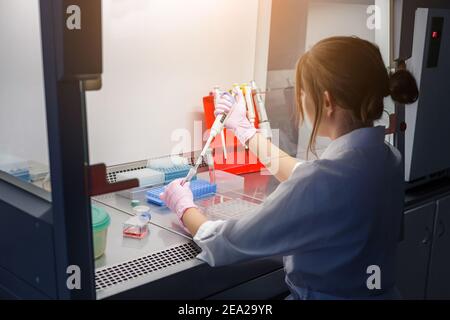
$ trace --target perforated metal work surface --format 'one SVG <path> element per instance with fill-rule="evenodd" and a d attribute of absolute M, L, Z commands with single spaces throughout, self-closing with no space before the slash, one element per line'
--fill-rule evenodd
<path fill-rule="evenodd" d="M 96 290 L 105 289 L 138 277 L 146 275 L 193 259 L 200 253 L 200 249 L 193 243 L 187 243 L 165 250 L 119 264 L 96 270 L 95 274 L 96 282 Z"/>

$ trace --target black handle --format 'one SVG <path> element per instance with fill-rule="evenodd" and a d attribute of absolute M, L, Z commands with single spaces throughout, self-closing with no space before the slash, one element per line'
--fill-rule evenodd
<path fill-rule="evenodd" d="M 431 237 L 431 233 L 429 228 L 427 226 L 425 229 L 425 233 L 426 232 L 424 237 L 422 241 L 423 246 L 424 245 L 428 245 L 430 243 Z"/>

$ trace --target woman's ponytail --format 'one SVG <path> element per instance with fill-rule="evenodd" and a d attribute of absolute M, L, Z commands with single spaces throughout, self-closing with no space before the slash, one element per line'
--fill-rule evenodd
<path fill-rule="evenodd" d="M 396 102 L 403 104 L 411 104 L 417 101 L 419 94 L 418 86 L 414 77 L 409 71 L 405 70 L 399 70 L 390 76 L 389 83 L 389 88 L 392 99 Z"/>

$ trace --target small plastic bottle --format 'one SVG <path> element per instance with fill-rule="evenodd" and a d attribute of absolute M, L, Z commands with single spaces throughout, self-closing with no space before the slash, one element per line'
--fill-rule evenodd
<path fill-rule="evenodd" d="M 126 237 L 138 239 L 142 239 L 146 237 L 149 231 L 148 228 L 148 224 L 151 219 L 150 208 L 145 206 L 139 206 L 134 208 L 136 215 L 126 221 L 123 225 L 123 236 Z"/>

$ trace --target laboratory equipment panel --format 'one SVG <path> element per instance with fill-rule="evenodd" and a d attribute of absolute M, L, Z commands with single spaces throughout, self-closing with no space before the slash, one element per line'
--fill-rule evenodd
<path fill-rule="evenodd" d="M 407 182 L 411 182 L 430 177 L 450 169 L 450 149 L 445 145 L 450 139 L 450 128 L 448 124 L 450 117 L 450 91 L 448 85 L 450 78 L 450 37 L 450 10 L 418 8 L 415 14 L 414 32 L 411 57 L 406 61 L 408 69 L 411 70 L 417 80 L 420 92 L 418 101 L 404 109 L 404 120 L 407 125 L 404 140 L 405 178 Z"/>

